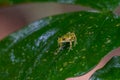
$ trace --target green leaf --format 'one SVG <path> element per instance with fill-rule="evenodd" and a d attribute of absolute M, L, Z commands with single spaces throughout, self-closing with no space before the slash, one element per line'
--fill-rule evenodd
<path fill-rule="evenodd" d="M 1 41 L 0 42 L 0 80 L 33 80 L 41 80 L 39 79 L 46 80 L 64 80 L 64 79 L 69 77 L 82 75 L 92 69 L 99 62 L 101 58 L 107 54 L 110 51 L 120 46 L 120 36 L 119 38 L 120 30 L 120 22 L 119 24 L 120 19 L 119 17 L 114 15 L 110 13 L 102 14 L 104 13 L 83 12 L 76 12 L 72 13 L 68 13 L 54 16 L 50 17 L 44 18 L 35 22 L 34 22 L 27 27 L 17 32 L 12 34 L 6 38 Z M 57 42 L 58 38 L 64 35 L 69 32 L 74 32 L 77 38 L 77 44 L 76 46 L 72 46 L 72 50 L 69 51 L 68 49 L 70 46 L 69 43 L 64 44 L 65 47 L 67 45 L 68 48 L 63 47 L 62 46 L 63 49 L 59 51 L 56 56 L 56 53 L 59 47 Z M 120 74 L 115 74 L 118 75 Z"/>
<path fill-rule="evenodd" d="M 14 4 L 24 3 L 33 2 L 53 2 L 62 3 L 73 4 L 81 5 L 85 6 L 83 5 L 87 6 L 97 9 L 104 11 L 113 11 L 117 6 L 118 8 L 119 3 L 120 5 L 120 0 L 6 0 L 6 1 L 3 2 L 8 2 L 9 1 L 10 5 L 11 3 Z"/>
<path fill-rule="evenodd" d="M 120 78 L 119 74 L 120 72 L 120 57 L 116 56 L 111 59 L 113 60 L 110 60 L 108 64 L 103 68 L 99 70 L 95 73 L 93 75 L 91 78 L 91 80 L 119 80 Z"/>

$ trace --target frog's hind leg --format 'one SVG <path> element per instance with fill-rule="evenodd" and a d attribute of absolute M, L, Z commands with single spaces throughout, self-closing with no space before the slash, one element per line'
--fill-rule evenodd
<path fill-rule="evenodd" d="M 76 46 L 77 42 L 77 38 L 75 36 L 74 41 L 74 48 Z"/>
<path fill-rule="evenodd" d="M 57 55 L 60 51 L 61 50 L 63 45 L 61 44 L 63 43 L 59 43 L 58 46 L 60 48 L 57 48 L 57 51 L 53 54 Z"/>

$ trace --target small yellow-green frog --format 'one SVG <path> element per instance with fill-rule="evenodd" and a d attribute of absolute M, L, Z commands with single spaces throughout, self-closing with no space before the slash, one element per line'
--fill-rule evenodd
<path fill-rule="evenodd" d="M 64 35 L 58 38 L 58 42 L 59 48 L 60 51 L 63 46 L 63 43 L 65 43 L 69 42 L 70 44 L 69 50 L 73 49 L 72 48 L 72 43 L 74 43 L 74 47 L 77 43 L 77 39 L 76 36 L 74 32 L 69 32 Z"/>

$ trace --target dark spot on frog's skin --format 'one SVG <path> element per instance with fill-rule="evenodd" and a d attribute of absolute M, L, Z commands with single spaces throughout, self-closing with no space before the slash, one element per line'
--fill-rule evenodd
<path fill-rule="evenodd" d="M 65 40 L 65 38 L 61 39 L 64 40 Z"/>

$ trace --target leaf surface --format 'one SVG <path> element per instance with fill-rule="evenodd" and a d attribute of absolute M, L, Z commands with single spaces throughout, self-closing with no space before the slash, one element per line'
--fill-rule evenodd
<path fill-rule="evenodd" d="M 110 51 L 120 46 L 120 36 L 119 38 L 120 30 L 120 22 L 119 24 L 120 19 L 119 17 L 114 15 L 110 13 L 102 14 L 104 13 L 83 12 L 74 12 L 72 13 L 68 13 L 49 17 L 36 21 L 32 23 L 23 29 L 12 34 L 7 37 L 1 41 L 0 42 L 0 79 L 3 80 L 7 79 L 8 80 L 42 80 L 63 80 L 69 77 L 82 75 L 86 73 L 93 68 L 94 68 L 99 61 L 104 56 Z M 77 44 L 76 46 L 72 46 L 72 50 L 68 50 L 69 46 L 69 42 L 66 49 L 64 46 L 63 49 L 59 51 L 56 56 L 56 53 L 59 47 L 57 42 L 58 38 L 64 35 L 69 32 L 74 32 L 77 38 Z"/>

